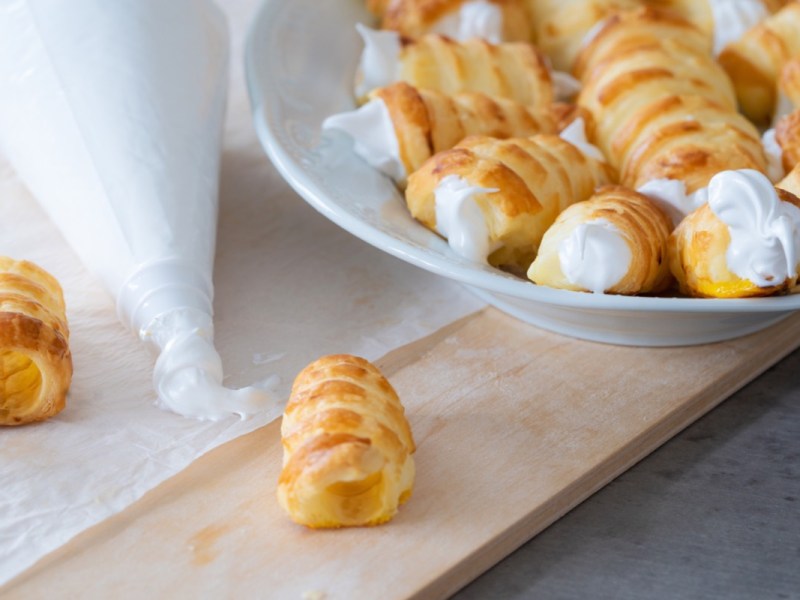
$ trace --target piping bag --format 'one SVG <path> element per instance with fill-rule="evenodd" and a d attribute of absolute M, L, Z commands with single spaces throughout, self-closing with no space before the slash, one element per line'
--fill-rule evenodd
<path fill-rule="evenodd" d="M 0 4 L 0 149 L 86 266 L 114 296 L 121 321 L 158 352 L 153 379 L 161 407 L 198 419 L 218 420 L 234 413 L 245 417 L 274 405 L 278 401 L 263 386 L 234 390 L 223 387 L 221 359 L 213 345 L 212 282 L 218 202 L 218 175 L 228 79 L 229 42 L 226 19 L 211 0 L 8 0 Z"/>

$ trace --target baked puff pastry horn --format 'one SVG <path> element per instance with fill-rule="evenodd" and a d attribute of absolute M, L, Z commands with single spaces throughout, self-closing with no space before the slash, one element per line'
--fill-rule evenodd
<path fill-rule="evenodd" d="M 412 455 L 415 450 L 415 444 L 401 404 L 393 388 L 376 367 L 364 359 L 348 355 L 324 356 L 307 366 L 296 378 L 283 418 L 281 429 L 284 455 L 277 493 L 279 503 L 295 522 L 314 528 L 332 528 L 346 526 L 376 525 L 388 521 L 396 514 L 398 507 L 410 497 L 415 473 Z"/>
<path fill-rule="evenodd" d="M 55 278 L 33 263 L 0 256 L 0 425 L 18 425 L 45 420 L 59 413 L 64 407 L 72 375 L 72 361 L 68 341 L 69 336 L 61 287 Z"/>
<path fill-rule="evenodd" d="M 515 138 L 501 140 L 480 136 L 469 137 L 454 148 L 436 155 L 410 176 L 405 198 L 411 214 L 424 225 L 446 238 L 455 252 L 473 261 L 524 273 L 532 261 L 544 233 L 563 209 L 572 204 L 589 198 L 596 187 L 612 182 L 614 171 L 598 156 L 592 156 L 592 148 L 578 142 L 574 144 L 554 135 L 539 135 L 531 138 Z"/>
<path fill-rule="evenodd" d="M 460 42 L 441 35 L 429 34 L 413 41 L 390 31 L 376 31 L 357 25 L 365 44 L 356 77 L 355 95 L 361 103 L 367 100 L 368 92 L 398 81 L 404 81 L 418 88 L 432 89 L 448 94 L 467 92 L 478 92 L 496 97 L 507 98 L 540 111 L 548 110 L 554 99 L 553 83 L 546 59 L 531 44 L 521 42 L 494 44 L 475 38 Z"/>
<path fill-rule="evenodd" d="M 342 130 L 353 138 L 355 151 L 363 159 L 404 186 L 407 174 L 418 169 L 432 155 L 451 148 L 469 135 L 486 135 L 499 138 L 518 136 L 529 136 L 539 133 L 555 133 L 557 125 L 555 113 L 551 111 L 538 111 L 508 99 L 494 98 L 477 92 L 449 95 L 433 90 L 416 88 L 404 82 L 398 82 L 371 92 L 367 103 L 356 110 L 335 115 L 325 120 L 322 128 Z"/>
<path fill-rule="evenodd" d="M 398 32 L 407 37 L 419 37 L 428 33 L 439 33 L 455 39 L 464 40 L 475 37 L 482 38 L 494 43 L 519 41 L 530 42 L 532 38 L 531 28 L 522 0 L 390 0 L 384 12 L 381 27 Z"/>
<path fill-rule="evenodd" d="M 669 244 L 670 269 L 678 281 L 683 294 L 700 297 L 735 298 L 775 295 L 787 291 L 797 284 L 800 261 L 800 199 L 789 192 L 773 187 L 767 177 L 755 170 L 726 171 L 717 175 L 710 181 L 708 202 L 687 216 L 672 233 Z"/>
<path fill-rule="evenodd" d="M 535 260 L 528 271 L 528 277 L 537 284 L 567 290 L 630 295 L 662 292 L 672 282 L 667 259 L 667 244 L 672 227 L 670 218 L 648 198 L 628 188 L 617 186 L 607 186 L 598 190 L 591 199 L 571 205 L 561 213 L 545 234 Z"/>

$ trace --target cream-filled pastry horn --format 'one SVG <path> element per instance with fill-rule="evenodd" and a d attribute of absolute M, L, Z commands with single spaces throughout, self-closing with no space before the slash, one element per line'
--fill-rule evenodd
<path fill-rule="evenodd" d="M 529 43 L 511 43 L 493 44 L 477 38 L 461 42 L 440 35 L 430 34 L 413 41 L 390 31 L 377 31 L 358 25 L 357 29 L 365 42 L 357 73 L 355 94 L 360 102 L 366 102 L 370 91 L 398 81 L 404 81 L 418 88 L 432 89 L 448 94 L 467 92 L 480 92 L 490 96 L 510 99 L 539 111 L 548 110 L 554 99 L 553 84 L 549 68 L 544 57 Z"/>
<path fill-rule="evenodd" d="M 589 198 L 596 187 L 609 183 L 614 179 L 613 171 L 605 161 L 598 160 L 587 144 L 584 150 L 556 135 L 539 135 L 531 138 L 516 138 L 501 140 L 478 136 L 467 138 L 454 148 L 436 155 L 410 176 L 406 196 L 406 202 L 412 215 L 423 224 L 447 239 L 454 252 L 475 262 L 504 267 L 523 273 L 531 263 L 544 233 L 561 211 L 571 204 Z"/>
<path fill-rule="evenodd" d="M 260 388 L 233 390 L 224 387 L 221 359 L 213 344 L 212 278 L 218 205 L 218 177 L 228 77 L 229 38 L 224 16 L 212 1 L 102 0 L 28 0 L 4 11 L 0 31 L 5 50 L 0 56 L 0 148 L 88 269 L 100 279 L 116 301 L 120 320 L 158 352 L 153 379 L 160 405 L 180 414 L 213 421 L 234 414 L 249 415 L 271 406 L 276 400 Z M 93 14 L 91 24 L 74 16 Z"/>
<path fill-rule="evenodd" d="M 767 125 L 772 117 L 777 103 L 777 84 L 783 67 L 791 59 L 800 55 L 800 2 L 791 2 L 777 12 L 746 32 L 739 40 L 728 45 L 719 56 L 719 60 L 733 81 L 740 107 L 744 114 L 758 125 Z"/>
<path fill-rule="evenodd" d="M 670 268 L 684 294 L 702 297 L 735 298 L 773 295 L 787 291 L 797 284 L 800 261 L 800 199 L 783 189 L 774 187 L 767 177 L 757 171 L 743 170 L 720 173 L 710 181 L 708 195 L 708 202 L 684 219 L 670 237 L 669 250 Z"/>
<path fill-rule="evenodd" d="M 498 138 L 530 136 L 539 133 L 555 133 L 556 127 L 554 111 L 538 111 L 508 99 L 491 97 L 477 92 L 448 95 L 432 90 L 415 88 L 403 81 L 371 91 L 368 102 L 355 110 L 331 116 L 323 122 L 323 129 L 339 129 L 353 137 L 355 151 L 364 160 L 403 186 L 408 174 L 416 170 L 435 153 L 451 148 L 469 135 L 485 135 Z"/>
<path fill-rule="evenodd" d="M 629 295 L 656 293 L 667 289 L 672 281 L 667 260 L 667 244 L 672 227 L 671 220 L 651 199 L 630 189 L 619 186 L 606 186 L 599 189 L 589 200 L 571 205 L 564 210 L 544 235 L 537 256 L 528 271 L 528 278 L 537 284 L 566 290 Z"/>
<path fill-rule="evenodd" d="M 364 359 L 348 355 L 333 355 L 320 358 L 307 366 L 296 378 L 282 421 L 283 468 L 279 478 L 277 496 L 281 506 L 295 522 L 313 528 L 378 525 L 391 519 L 401 505 L 411 497 L 415 471 L 413 456 L 415 443 L 401 403 L 394 389 L 376 367 Z"/>
<path fill-rule="evenodd" d="M 532 38 L 531 29 L 522 0 L 391 0 L 382 15 L 381 28 L 396 31 L 404 36 L 415 38 L 431 33 L 444 35 L 456 40 L 467 40 L 473 38 L 480 38 L 492 43 L 511 42 L 530 42 Z"/>

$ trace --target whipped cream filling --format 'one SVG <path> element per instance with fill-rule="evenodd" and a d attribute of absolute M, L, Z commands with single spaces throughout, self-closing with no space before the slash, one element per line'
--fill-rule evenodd
<path fill-rule="evenodd" d="M 714 55 L 718 56 L 727 45 L 738 40 L 751 28 L 767 17 L 769 13 L 762 0 L 707 0 L 712 13 L 714 24 L 714 32 L 713 49 Z"/>
<path fill-rule="evenodd" d="M 757 171 L 746 169 L 719 173 L 710 180 L 708 203 L 713 212 L 728 228 L 731 241 L 726 253 L 727 266 L 732 273 L 761 287 L 772 287 L 797 276 L 798 262 L 800 255 L 800 209 L 790 203 L 781 201 L 773 185 L 766 176 Z"/>
<path fill-rule="evenodd" d="M 356 28 L 364 43 L 364 47 L 359 62 L 356 95 L 360 97 L 376 88 L 386 86 L 400 79 L 400 63 L 399 58 L 401 50 L 400 35 L 393 31 L 380 31 L 372 29 L 361 24 L 356 24 Z"/>
<path fill-rule="evenodd" d="M 485 0 L 470 0 L 461 4 L 458 10 L 448 13 L 438 20 L 431 28 L 430 32 L 444 35 L 457 40 L 466 40 L 472 38 L 482 38 L 494 44 L 502 43 L 503 39 L 503 14 L 499 5 Z"/>
<path fill-rule="evenodd" d="M 626 275 L 632 260 L 632 254 L 629 246 L 622 233 L 615 225 L 604 219 L 596 219 L 579 225 L 558 245 L 558 257 L 562 272 L 570 283 L 594 293 L 603 293 L 618 283 Z"/>
<path fill-rule="evenodd" d="M 670 217 L 675 227 L 687 215 L 706 203 L 708 198 L 708 188 L 701 188 L 691 194 L 687 194 L 685 183 L 681 180 L 665 179 L 656 179 L 648 182 L 636 190 L 640 193 L 647 196 L 658 204 Z"/>
<path fill-rule="evenodd" d="M 584 119 L 579 117 L 571 123 L 560 133 L 560 137 L 580 150 L 586 156 L 601 162 L 606 162 L 606 159 L 601 150 L 589 142 L 586 135 L 586 129 Z"/>
<path fill-rule="evenodd" d="M 783 165 L 783 149 L 777 141 L 774 128 L 765 131 L 762 137 L 762 143 L 768 162 L 768 176 L 773 183 L 777 183 L 784 177 L 785 173 Z"/>
<path fill-rule="evenodd" d="M 436 230 L 447 239 L 450 246 L 456 254 L 478 263 L 487 263 L 488 256 L 500 247 L 500 242 L 492 243 L 489 230 L 482 212 L 475 199 L 475 195 L 498 192 L 498 188 L 485 188 L 474 186 L 460 176 L 448 175 L 441 180 L 434 191 L 435 199 Z"/>
<path fill-rule="evenodd" d="M 384 100 L 375 98 L 354 111 L 349 111 L 330 116 L 322 124 L 323 129 L 337 129 L 349 135 L 354 140 L 354 152 L 366 162 L 399 183 L 403 183 L 408 175 L 400 154 L 399 143 L 391 117 Z"/>

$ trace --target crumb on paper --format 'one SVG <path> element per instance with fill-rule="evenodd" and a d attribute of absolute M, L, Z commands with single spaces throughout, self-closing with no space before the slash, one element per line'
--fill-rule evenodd
<path fill-rule="evenodd" d="M 318 590 L 311 590 L 303 593 L 302 600 L 324 600 L 326 595 L 324 591 Z"/>

